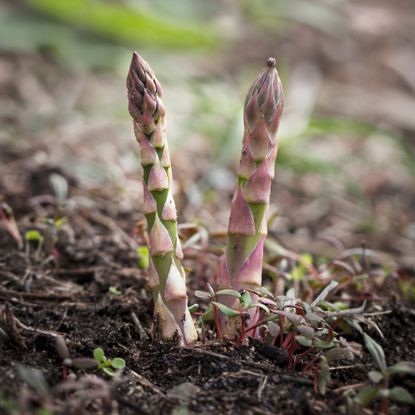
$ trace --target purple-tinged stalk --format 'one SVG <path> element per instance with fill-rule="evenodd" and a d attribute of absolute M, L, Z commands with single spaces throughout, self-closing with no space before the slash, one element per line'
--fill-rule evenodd
<path fill-rule="evenodd" d="M 262 284 L 262 269 L 264 242 L 267 232 L 267 214 L 269 205 L 272 179 L 274 178 L 275 164 L 278 146 L 277 134 L 283 109 L 283 96 L 282 85 L 275 67 L 276 59 L 269 58 L 266 66 L 249 90 L 244 107 L 244 133 L 241 159 L 239 164 L 237 185 L 232 202 L 228 230 L 228 237 L 227 246 L 218 283 L 220 288 L 231 288 L 235 290 L 247 289 L 254 290 L 260 288 Z M 236 328 L 235 319 L 230 325 L 223 320 L 226 332 L 230 335 L 235 335 Z M 223 295 L 221 301 L 227 306 L 236 307 L 236 302 L 234 298 Z M 249 325 L 255 324 L 256 316 L 256 308 L 251 308 Z M 251 294 L 252 300 L 256 300 L 255 295 Z"/>
<path fill-rule="evenodd" d="M 162 339 L 171 340 L 178 336 L 181 344 L 185 345 L 194 342 L 198 337 L 187 304 L 188 300 L 186 291 L 185 274 L 182 264 L 183 255 L 177 231 L 177 215 L 172 192 L 172 175 L 170 158 L 165 131 L 164 119 L 165 111 L 161 98 L 162 94 L 161 87 L 149 65 L 138 54 L 134 52 L 127 80 L 129 111 L 133 119 L 134 131 L 141 150 L 141 161 L 144 172 L 143 190 L 144 194 L 143 209 L 146 217 L 149 235 L 150 267 L 150 284 L 153 294 L 155 315 L 158 320 Z"/>

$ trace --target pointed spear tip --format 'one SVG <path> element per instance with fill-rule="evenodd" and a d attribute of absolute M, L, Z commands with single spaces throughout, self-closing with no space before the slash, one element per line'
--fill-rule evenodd
<path fill-rule="evenodd" d="M 135 68 L 134 69 L 143 71 L 147 69 L 145 60 L 135 51 L 134 51 L 132 55 L 131 64 L 131 68 Z"/>
<path fill-rule="evenodd" d="M 269 57 L 267 61 L 267 66 L 270 68 L 275 68 L 276 66 L 276 58 L 272 57 Z"/>
<path fill-rule="evenodd" d="M 140 59 L 140 55 L 136 52 L 134 51 L 132 55 L 131 64 L 130 66 L 132 67 L 137 65 L 139 63 Z"/>

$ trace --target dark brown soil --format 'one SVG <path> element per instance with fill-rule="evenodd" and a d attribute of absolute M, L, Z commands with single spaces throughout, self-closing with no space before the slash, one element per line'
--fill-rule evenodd
<path fill-rule="evenodd" d="M 312 380 L 300 372 L 286 369 L 280 355 L 276 361 L 259 345 L 252 342 L 248 345 L 237 347 L 229 343 L 220 344 L 214 340 L 186 349 L 143 339 L 132 317 L 134 312 L 149 336 L 152 324 L 151 299 L 146 289 L 146 273 L 136 268 L 137 258 L 131 240 L 139 238 L 133 230 L 139 217 L 136 212 L 122 211 L 103 191 L 88 203 L 57 204 L 49 181 L 50 173 L 64 174 L 57 168 L 32 168 L 23 156 L 3 153 L 5 159 L 17 162 L 24 173 L 16 177 L 16 189 L 7 191 L 0 180 L 0 197 L 12 207 L 21 232 L 30 229 L 37 229 L 47 236 L 52 232 L 42 218 L 67 217 L 67 223 L 63 224 L 40 253 L 36 253 L 36 245 L 21 250 L 4 227 L 0 227 L 0 326 L 5 333 L 0 338 L 0 413 L 39 414 L 192 414 L 322 414 L 345 413 L 344 387 L 367 382 L 367 372 L 375 366 L 367 353 L 353 363 L 337 364 L 332 369 L 332 380 L 325 396 L 313 391 Z M 373 298 L 384 298 L 383 308 L 393 312 L 375 318 L 385 336 L 382 342 L 389 364 L 402 360 L 415 360 L 415 310 L 400 299 L 394 275 L 388 279 Z M 72 357 L 91 357 L 94 348 L 102 347 L 108 357 L 123 357 L 126 361 L 126 368 L 118 379 L 112 379 L 99 370 L 74 370 L 64 366 L 55 346 L 56 333 L 64 337 Z M 19 365 L 40 370 L 49 390 L 42 392 L 39 379 L 32 380 L 34 375 L 19 375 Z M 70 186 L 70 201 L 86 196 L 73 180 L 65 176 Z M 406 387 L 411 393 L 415 392 L 414 378 L 399 377 L 394 384 Z M 391 413 L 412 414 L 413 407 L 392 405 Z M 114 286 L 121 294 L 115 295 L 108 290 Z M 361 343 L 361 338 L 355 334 L 352 339 Z M 39 412 L 42 406 L 51 412 Z"/>

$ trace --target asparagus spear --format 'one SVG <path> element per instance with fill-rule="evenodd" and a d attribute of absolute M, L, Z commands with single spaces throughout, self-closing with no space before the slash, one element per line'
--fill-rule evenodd
<path fill-rule="evenodd" d="M 235 290 L 260 288 L 262 284 L 262 266 L 264 241 L 267 234 L 267 213 L 269 205 L 272 178 L 274 178 L 275 164 L 278 146 L 277 133 L 283 109 L 283 97 L 282 86 L 275 65 L 277 61 L 273 58 L 269 58 L 266 66 L 250 88 L 244 105 L 244 131 L 242 151 L 238 172 L 237 186 L 233 197 L 228 228 L 228 236 L 226 252 L 223 259 L 221 273 L 218 281 L 220 288 L 231 288 Z M 228 306 L 235 306 L 233 297 L 223 296 L 221 301 Z M 254 323 L 252 314 L 250 324 Z"/>
<path fill-rule="evenodd" d="M 197 334 L 187 306 L 188 299 L 186 291 L 185 274 L 181 261 L 183 256 L 177 232 L 177 215 L 172 192 L 172 175 L 170 159 L 164 124 L 165 110 L 161 99 L 162 93 L 161 87 L 149 65 L 135 52 L 132 59 L 127 80 L 129 111 L 133 119 L 134 131 L 141 150 L 141 161 L 144 172 L 143 190 L 144 198 L 144 213 L 146 217 L 149 235 L 150 267 L 150 284 L 153 294 L 155 316 L 158 318 L 161 336 L 165 340 L 172 340 L 177 334 L 181 344 L 186 345 L 196 340 Z"/>

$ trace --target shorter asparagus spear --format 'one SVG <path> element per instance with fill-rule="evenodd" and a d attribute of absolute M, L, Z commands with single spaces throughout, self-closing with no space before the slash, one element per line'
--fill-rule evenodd
<path fill-rule="evenodd" d="M 273 58 L 269 58 L 266 66 L 249 90 L 244 107 L 244 132 L 241 159 L 239 164 L 237 185 L 232 202 L 228 230 L 228 237 L 227 246 L 218 283 L 220 288 L 231 288 L 235 290 L 260 288 L 262 284 L 262 269 L 264 242 L 267 232 L 267 213 L 269 205 L 272 180 L 274 176 L 278 144 L 277 134 L 283 109 L 283 97 L 282 86 L 275 65 L 277 61 Z M 234 297 L 222 296 L 222 302 L 231 307 L 236 306 Z M 222 323 L 227 326 L 228 334 L 235 335 L 236 324 L 227 325 L 224 318 Z M 255 316 L 252 312 L 250 324 L 255 324 Z M 254 301 L 256 296 L 252 295 Z"/>

